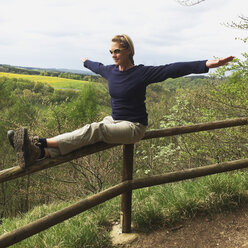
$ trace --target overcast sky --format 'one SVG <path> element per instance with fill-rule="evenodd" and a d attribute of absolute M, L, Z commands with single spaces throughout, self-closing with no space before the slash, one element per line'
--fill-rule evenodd
<path fill-rule="evenodd" d="M 109 51 L 111 38 L 116 34 L 126 33 L 132 38 L 135 46 L 135 55 L 134 59 L 136 64 L 155 65 L 165 64 L 178 61 L 187 61 L 203 59 L 210 59 L 214 57 L 224 57 L 230 55 L 241 57 L 241 53 L 247 50 L 248 45 L 239 40 L 235 40 L 235 37 L 247 37 L 247 31 L 238 30 L 225 27 L 222 23 L 239 21 L 238 16 L 243 14 L 247 16 L 248 0 L 208 0 L 192 7 L 186 7 L 181 5 L 174 0 L 126 0 L 122 1 L 112 0 L 6 0 L 0 0 L 0 64 L 6 64 L 24 66 L 76 69 L 82 69 L 81 57 L 84 57 L 107 64 L 113 63 Z"/>

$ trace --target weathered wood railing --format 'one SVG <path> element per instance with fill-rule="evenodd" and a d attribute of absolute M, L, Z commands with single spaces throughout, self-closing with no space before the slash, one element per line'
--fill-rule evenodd
<path fill-rule="evenodd" d="M 209 175 L 224 172 L 246 168 L 248 167 L 248 159 L 239 160 L 217 164 L 210 165 L 176 172 L 166 173 L 162 175 L 137 179 L 133 179 L 133 153 L 134 145 L 123 145 L 123 163 L 122 182 L 106 190 L 85 199 L 64 209 L 48 215 L 24 226 L 8 233 L 3 234 L 0 238 L 0 247 L 6 247 L 25 239 L 63 221 L 117 196 L 122 194 L 121 215 L 121 222 L 122 232 L 126 233 L 131 232 L 131 219 L 132 197 L 132 190 L 168 183 Z M 53 159 L 49 159 L 38 162 L 34 165 L 24 170 L 18 166 L 7 169 L 0 172 L 0 183 L 45 169 L 49 168 L 62 163 L 84 156 L 108 149 L 119 144 L 113 144 L 97 143 L 97 144 L 85 147 L 64 156 Z M 244 125 L 248 125 L 248 118 L 241 118 L 228 120 L 197 124 L 188 126 L 183 126 L 159 130 L 147 131 L 143 139 L 147 139 L 156 138 L 203 131 Z"/>

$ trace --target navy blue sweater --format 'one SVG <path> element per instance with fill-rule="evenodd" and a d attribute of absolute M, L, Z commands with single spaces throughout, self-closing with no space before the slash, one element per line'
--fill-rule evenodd
<path fill-rule="evenodd" d="M 111 98 L 112 116 L 114 120 L 125 120 L 133 122 L 138 122 L 144 125 L 148 125 L 148 115 L 146 111 L 145 101 L 146 97 L 146 88 L 149 84 L 163 81 L 168 78 L 174 78 L 184 76 L 193 73 L 199 74 L 208 72 L 208 68 L 206 66 L 206 61 L 182 62 L 159 66 L 151 66 L 137 65 L 130 69 L 124 71 L 120 71 L 118 65 L 104 65 L 100 63 L 87 60 L 83 63 L 85 67 L 107 79 L 108 83 L 109 91 Z"/>

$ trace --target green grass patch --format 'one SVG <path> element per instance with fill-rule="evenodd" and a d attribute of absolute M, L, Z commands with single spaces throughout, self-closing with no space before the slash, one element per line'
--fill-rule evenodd
<path fill-rule="evenodd" d="M 120 198 L 116 198 L 100 206 L 98 206 L 61 223 L 46 230 L 20 242 L 11 247 L 29 247 L 42 248 L 47 247 L 52 248 L 56 247 L 58 248 L 97 247 L 111 247 L 110 237 L 109 236 L 111 224 L 111 220 L 116 219 L 120 210 L 118 210 Z M 51 213 L 55 212 L 68 206 L 74 203 L 61 203 L 45 205 L 36 207 L 32 210 L 22 216 L 10 219 L 3 219 L 3 223 L 0 226 L 0 234 L 11 231 Z"/>
<path fill-rule="evenodd" d="M 133 199 L 133 221 L 137 229 L 148 230 L 153 229 L 156 224 L 166 225 L 173 225 L 174 223 L 186 218 L 193 217 L 199 214 L 209 215 L 222 211 L 231 210 L 244 202 L 247 202 L 248 174 L 243 172 L 219 174 L 181 182 L 138 190 L 135 192 Z"/>
<path fill-rule="evenodd" d="M 231 210 L 243 203 L 247 202 L 248 173 L 240 171 L 236 172 L 219 174 L 186 181 L 136 190 L 133 193 L 133 205 L 132 220 L 136 231 L 148 231 L 159 225 L 172 225 L 177 222 L 200 214 L 211 215 L 221 211 Z M 27 239 L 17 244 L 12 247 L 34 247 L 41 248 L 45 247 L 74 248 L 90 247 L 94 248 L 101 247 L 111 247 L 111 243 L 109 235 L 112 223 L 119 220 L 120 206 L 120 196 L 87 211 Z M 20 217 L 4 219 L 2 225 L 0 225 L 0 234 L 13 230 L 48 214 L 68 206 L 73 203 L 63 203 L 44 205 L 37 207 Z"/>

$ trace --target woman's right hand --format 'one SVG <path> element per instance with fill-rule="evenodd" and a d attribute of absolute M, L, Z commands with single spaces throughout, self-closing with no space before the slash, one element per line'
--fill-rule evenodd
<path fill-rule="evenodd" d="M 88 58 L 83 58 L 80 60 L 84 63 L 87 59 Z"/>
<path fill-rule="evenodd" d="M 230 56 L 225 58 L 220 59 L 208 60 L 206 63 L 206 67 L 211 68 L 216 68 L 220 66 L 226 65 L 230 62 L 235 58 L 234 56 Z"/>

